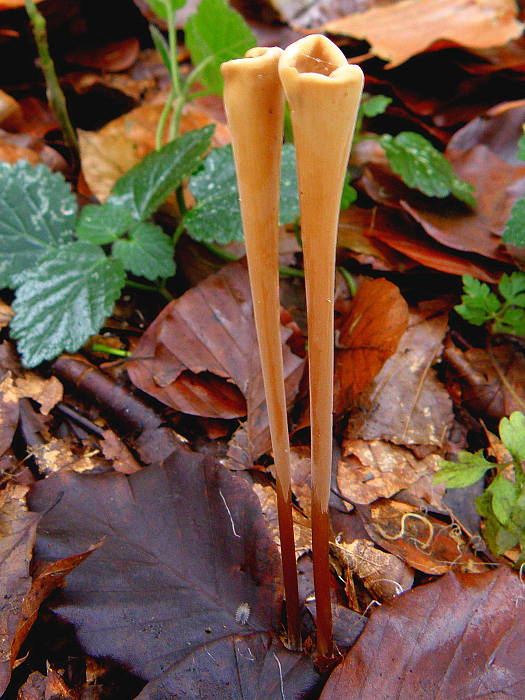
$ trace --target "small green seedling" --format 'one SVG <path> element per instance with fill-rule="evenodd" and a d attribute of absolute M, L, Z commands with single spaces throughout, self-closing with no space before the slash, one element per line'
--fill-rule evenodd
<path fill-rule="evenodd" d="M 454 307 L 457 313 L 469 323 L 479 326 L 487 324 L 491 333 L 503 333 L 520 336 L 525 335 L 525 272 L 516 271 L 509 275 L 505 273 L 501 278 L 497 287 L 497 293 L 492 291 L 488 284 L 481 282 L 468 274 L 463 276 L 463 288 L 462 303 Z"/>
<path fill-rule="evenodd" d="M 472 485 L 489 473 L 490 483 L 481 495 L 477 497 L 475 502 L 477 511 L 485 519 L 483 535 L 492 553 L 498 555 L 518 545 L 521 552 L 518 565 L 525 561 L 525 474 L 524 470 L 525 452 L 525 416 L 520 412 L 515 412 L 499 421 L 499 433 L 501 441 L 508 451 L 510 458 L 507 462 L 500 464 L 487 460 L 482 449 L 473 454 L 465 451 L 459 453 L 457 462 L 441 460 L 441 469 L 434 475 L 434 483 L 446 483 L 448 488 L 460 488 Z"/>

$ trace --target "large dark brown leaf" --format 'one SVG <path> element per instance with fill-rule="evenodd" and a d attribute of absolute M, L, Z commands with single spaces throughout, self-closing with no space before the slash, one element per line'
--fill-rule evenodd
<path fill-rule="evenodd" d="M 504 567 L 486 574 L 447 574 L 438 581 L 407 592 L 374 612 L 363 634 L 328 681 L 321 696 L 321 700 L 388 700 L 394 698 L 414 698 L 428 700 L 464 700 L 468 698 L 522 698 L 525 685 L 525 660 L 523 653 L 525 630 L 522 622 L 525 605 L 525 587 L 516 574 Z"/>
<path fill-rule="evenodd" d="M 176 700 L 202 698 L 209 700 L 280 700 L 284 698 L 306 698 L 319 682 L 320 678 L 307 658 L 299 654 L 288 651 L 280 644 L 272 641 L 268 635 L 254 634 L 246 636 L 232 635 L 209 644 L 175 664 L 159 678 L 149 683 L 139 695 L 136 700 Z"/>
<path fill-rule="evenodd" d="M 152 680 L 186 658 L 204 652 L 211 643 L 229 636 L 269 631 L 275 622 L 278 560 L 276 548 L 268 532 L 257 498 L 243 479 L 230 473 L 212 459 L 181 451 L 168 459 L 162 467 L 149 467 L 128 477 L 120 474 L 86 475 L 64 472 L 37 483 L 31 493 L 30 506 L 37 511 L 47 511 L 42 520 L 36 550 L 38 560 L 55 560 L 85 551 L 91 545 L 105 538 L 101 547 L 70 575 L 57 611 L 76 626 L 79 639 L 90 654 L 113 657 L 147 680 Z M 245 626 L 236 622 L 236 611 L 242 603 L 248 603 L 251 612 Z"/>

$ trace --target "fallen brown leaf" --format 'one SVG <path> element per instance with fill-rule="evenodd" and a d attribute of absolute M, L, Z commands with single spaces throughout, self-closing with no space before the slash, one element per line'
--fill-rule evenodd
<path fill-rule="evenodd" d="M 128 365 L 129 378 L 138 387 L 171 407 L 184 412 L 205 417 L 230 418 L 248 415 L 242 435 L 238 435 L 230 445 L 229 456 L 241 465 L 252 465 L 253 460 L 269 448 L 269 428 L 253 316 L 248 274 L 244 264 L 234 263 L 228 265 L 166 306 L 142 337 L 133 352 L 132 360 Z M 286 343 L 292 330 L 282 328 L 284 368 L 288 402 L 293 402 L 303 372 L 304 360 L 293 354 Z"/>
<path fill-rule="evenodd" d="M 19 690 L 17 700 L 47 700 L 51 698 L 54 700 L 78 700 L 78 691 L 69 688 L 60 674 L 51 668 L 49 668 L 45 676 L 37 671 L 32 672 Z"/>
<path fill-rule="evenodd" d="M 337 483 L 340 494 L 353 503 L 368 504 L 381 497 L 388 497 L 416 482 L 424 475 L 431 474 L 439 468 L 440 456 L 436 454 L 431 454 L 419 459 L 407 448 L 379 440 L 345 440 L 343 444 L 343 458 L 338 461 L 337 474 Z"/>
<path fill-rule="evenodd" d="M 418 446 L 425 446 L 424 454 L 441 449 L 453 419 L 451 398 L 436 375 L 433 365 L 440 360 L 443 338 L 447 328 L 448 314 L 447 302 L 422 303 L 419 308 L 411 310 L 408 328 L 401 340 L 397 351 L 385 364 L 380 372 L 366 390 L 357 398 L 351 411 L 345 434 L 346 439 L 385 440 L 414 449 Z"/>
<path fill-rule="evenodd" d="M 135 700 L 157 700 L 161 698 L 194 698 L 198 697 L 261 700 L 278 700 L 310 696 L 320 684 L 320 678 L 307 657 L 289 651 L 268 635 L 252 634 L 247 636 L 232 635 L 212 642 L 176 662 L 161 676 L 148 684 Z"/>
<path fill-rule="evenodd" d="M 478 49 L 504 45 L 512 39 L 518 38 L 523 30 L 523 25 L 517 21 L 517 9 L 513 0 L 486 0 L 482 3 L 465 0 L 443 0 L 437 4 L 434 0 L 402 0 L 396 3 L 378 7 L 326 23 L 321 30 L 335 34 L 343 34 L 366 40 L 371 46 L 371 52 L 388 62 L 387 68 L 394 68 L 417 54 L 430 49 L 439 41 L 440 46 L 454 44 Z"/>
<path fill-rule="evenodd" d="M 488 417 L 496 422 L 514 411 L 525 411 L 525 357 L 519 347 L 509 343 L 495 346 L 488 351 L 482 348 L 471 348 L 465 351 L 448 341 L 443 356 L 450 369 L 447 382 L 451 394 L 457 403 L 461 404 L 476 416 Z"/>
<path fill-rule="evenodd" d="M 104 437 L 101 443 L 101 448 L 106 458 L 112 460 L 113 468 L 117 471 L 126 474 L 130 474 L 140 470 L 141 466 L 134 457 L 126 445 L 114 431 L 109 429 L 104 431 Z"/>
<path fill-rule="evenodd" d="M 120 41 L 110 43 L 103 46 L 78 49 L 67 54 L 66 58 L 68 62 L 105 71 L 116 72 L 123 71 L 131 67 L 138 58 L 140 47 L 139 40 L 135 37 L 131 37 Z"/>
<path fill-rule="evenodd" d="M 352 304 L 350 313 L 343 321 L 338 334 L 335 368 L 335 413 L 343 412 L 350 402 L 355 399 L 380 370 L 384 363 L 396 350 L 400 340 L 406 330 L 408 321 L 408 306 L 395 285 L 384 279 L 365 279 L 360 285 Z"/>
<path fill-rule="evenodd" d="M 469 542 L 456 524 L 448 525 L 428 514 L 420 512 L 411 505 L 397 501 L 378 499 L 370 507 L 358 506 L 358 510 L 368 534 L 377 545 L 400 558 L 413 568 L 428 574 L 438 575 L 448 572 L 453 566 L 472 573 L 486 572 L 486 564 L 477 559 L 469 550 Z"/>
<path fill-rule="evenodd" d="M 234 639 L 235 635 L 269 631 L 274 624 L 279 586 L 277 582 L 278 554 L 263 519 L 258 500 L 242 477 L 230 473 L 212 459 L 182 451 L 165 461 L 164 466 L 148 467 L 130 476 L 112 473 L 91 476 L 65 471 L 37 482 L 30 495 L 31 508 L 44 513 L 36 550 L 37 561 L 51 561 L 71 556 L 102 540 L 103 544 L 69 576 L 56 612 L 75 624 L 79 640 L 90 654 L 115 658 L 147 681 L 156 679 L 176 664 L 203 653 L 216 641 Z M 244 625 L 235 620 L 240 604 L 248 604 L 250 613 Z"/>
<path fill-rule="evenodd" d="M 0 301 L 0 329 L 8 326 L 13 316 L 13 312 L 10 306 L 1 300 Z"/>
<path fill-rule="evenodd" d="M 415 573 L 398 557 L 378 549 L 369 540 L 357 539 L 349 543 L 339 541 L 331 544 L 331 553 L 346 567 L 346 577 L 357 576 L 374 598 L 380 602 L 394 598 L 412 587 Z"/>
<path fill-rule="evenodd" d="M 524 585 L 517 576 L 505 566 L 495 571 L 480 575 L 449 573 L 436 582 L 416 588 L 375 610 L 361 637 L 329 679 L 321 695 L 321 700 L 386 700 L 392 698 L 424 698 L 428 700 L 463 700 L 467 698 L 488 698 L 521 697 L 525 681 L 525 664 L 521 650 L 525 641 L 525 633 L 522 621 L 525 597 Z"/>
<path fill-rule="evenodd" d="M 7 491 L 2 494 L 3 503 L 0 515 L 5 508 L 9 506 L 9 520 L 0 536 L 0 589 L 2 593 L 0 607 L 0 696 L 4 692 L 9 682 L 11 670 L 15 662 L 18 649 L 15 639 L 22 615 L 23 602 L 31 587 L 31 578 L 29 574 L 29 568 L 39 515 L 27 512 L 24 498 L 5 499 L 19 487 L 7 487 Z"/>
<path fill-rule="evenodd" d="M 163 108 L 163 103 L 147 103 L 109 122 L 98 132 L 79 130 L 79 140 L 82 169 L 85 179 L 91 190 L 100 201 L 104 201 L 108 196 L 115 182 L 146 155 L 155 149 L 155 137 L 157 125 Z M 181 122 L 181 133 L 202 127 L 213 122 L 210 118 L 190 106 L 186 106 Z M 230 141 L 229 133 L 225 125 L 216 123 L 216 129 L 212 141 L 212 146 L 221 146 Z"/>

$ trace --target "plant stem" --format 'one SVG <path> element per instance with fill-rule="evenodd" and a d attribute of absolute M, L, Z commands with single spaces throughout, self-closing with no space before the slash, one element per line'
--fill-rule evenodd
<path fill-rule="evenodd" d="M 205 247 L 219 258 L 229 262 L 235 262 L 241 259 L 237 257 L 237 256 L 212 243 L 204 242 L 199 242 Z M 293 277 L 304 278 L 304 271 L 300 269 L 286 266 L 279 267 L 279 274 L 284 277 Z"/>
<path fill-rule="evenodd" d="M 136 289 L 149 292 L 158 293 L 162 295 L 166 299 L 171 302 L 174 298 L 173 296 L 166 288 L 164 282 L 160 283 L 159 285 L 155 285 L 138 282 L 133 280 L 127 279 L 125 283 L 125 286 Z"/>
<path fill-rule="evenodd" d="M 357 291 L 356 284 L 352 276 L 348 270 L 342 266 L 338 266 L 337 269 L 339 273 L 340 273 L 344 280 L 347 285 L 350 296 L 354 297 Z"/>
<path fill-rule="evenodd" d="M 70 120 L 64 94 L 60 86 L 49 50 L 45 17 L 38 10 L 33 0 L 25 0 L 25 7 L 31 23 L 40 60 L 41 68 L 45 78 L 47 97 L 53 111 L 58 119 L 63 135 L 65 143 L 71 152 L 75 165 L 79 164 L 79 148 L 76 132 Z"/>
<path fill-rule="evenodd" d="M 131 352 L 123 349 L 116 348 L 99 343 L 91 343 L 90 349 L 94 352 L 102 352 L 107 354 L 116 356 L 121 357 L 129 357 L 131 354 Z"/>

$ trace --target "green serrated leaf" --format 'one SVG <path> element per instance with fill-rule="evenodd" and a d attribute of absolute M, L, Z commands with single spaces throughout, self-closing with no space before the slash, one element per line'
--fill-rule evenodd
<path fill-rule="evenodd" d="M 507 243 L 517 246 L 525 246 L 525 195 L 515 202 L 512 208 L 510 217 L 506 223 L 506 227 L 502 236 L 502 240 Z"/>
<path fill-rule="evenodd" d="M 469 275 L 464 275 L 462 279 L 464 293 L 461 298 L 463 303 L 454 307 L 454 308 L 459 315 L 466 320 L 474 325 L 482 326 L 485 322 L 493 319 L 500 310 L 502 305 L 497 296 L 493 293 L 488 285 Z"/>
<path fill-rule="evenodd" d="M 517 536 L 509 531 L 503 526 L 499 522 L 496 518 L 492 517 L 487 519 L 483 531 L 483 536 L 492 552 L 496 555 L 503 553 L 517 544 L 519 540 Z"/>
<path fill-rule="evenodd" d="M 217 242 L 224 245 L 232 241 L 243 239 L 243 234 L 235 169 L 231 146 L 214 149 L 204 162 L 204 168 L 190 179 L 190 190 L 198 202 L 185 216 L 184 220 L 189 234 L 196 240 L 207 242 Z M 299 215 L 295 161 L 295 147 L 291 144 L 284 144 L 282 150 L 281 173 L 280 208 L 281 223 L 288 223 L 295 220 Z"/>
<path fill-rule="evenodd" d="M 434 474 L 433 483 L 440 483 L 445 482 L 448 488 L 460 488 L 468 486 L 475 483 L 481 479 L 488 470 L 494 468 L 494 464 L 485 459 L 482 449 L 474 454 L 464 451 L 458 452 L 458 462 L 454 462 L 445 460 L 440 460 L 440 469 Z"/>
<path fill-rule="evenodd" d="M 186 0 L 147 0 L 147 3 L 155 13 L 159 17 L 166 20 L 168 17 L 167 9 L 166 8 L 166 4 L 170 5 L 173 11 L 182 8 L 185 4 Z"/>
<path fill-rule="evenodd" d="M 151 280 L 170 277 L 175 274 L 174 249 L 171 239 L 164 233 L 160 227 L 152 223 L 142 223 L 135 226 L 129 233 L 129 238 L 117 240 L 112 247 L 112 255 L 121 261 L 125 269 L 130 271 L 134 274 Z"/>
<path fill-rule="evenodd" d="M 382 95 L 373 95 L 362 101 L 362 110 L 365 117 L 372 118 L 385 112 L 387 108 L 392 101 L 392 98 Z"/>
<path fill-rule="evenodd" d="M 162 61 L 168 72 L 171 75 L 172 68 L 169 55 L 169 45 L 164 36 L 156 26 L 150 23 L 149 28 L 153 43 L 160 56 Z"/>
<path fill-rule="evenodd" d="M 220 71 L 220 66 L 222 62 L 244 56 L 245 52 L 257 44 L 256 37 L 246 23 L 241 15 L 230 7 L 225 0 L 201 0 L 195 14 L 191 15 L 185 25 L 185 42 L 190 54 L 193 65 L 197 68 L 203 63 L 202 69 L 199 73 L 199 79 L 209 91 L 220 96 L 223 90 L 223 81 Z"/>
<path fill-rule="evenodd" d="M 128 209 L 109 201 L 102 205 L 88 205 L 83 208 L 78 219 L 75 232 L 78 239 L 101 245 L 113 242 L 121 235 L 125 233 L 135 222 Z"/>
<path fill-rule="evenodd" d="M 509 275 L 507 274 L 503 274 L 498 284 L 498 290 L 505 299 L 516 306 L 525 307 L 525 272 L 516 271 Z"/>
<path fill-rule="evenodd" d="M 13 286 L 15 275 L 38 263 L 41 257 L 72 239 L 77 209 L 76 199 L 61 174 L 53 172 L 44 165 L 31 166 L 28 162 L 20 160 L 13 165 L 2 162 L 0 168 L 0 287 Z"/>
<path fill-rule="evenodd" d="M 499 432 L 501 440 L 510 453 L 514 460 L 519 463 L 525 459 L 525 417 L 522 412 L 515 411 L 508 417 L 502 418 L 499 425 Z"/>
<path fill-rule="evenodd" d="M 199 164 L 201 157 L 209 146 L 215 125 L 208 125 L 200 129 L 187 132 L 159 150 L 147 155 L 115 183 L 108 202 L 127 208 L 136 221 L 144 221 L 156 211 L 172 191 L 182 183 L 183 179 L 191 174 Z"/>
<path fill-rule="evenodd" d="M 503 475 L 498 474 L 486 490 L 486 492 L 491 494 L 492 498 L 491 504 L 492 510 L 495 516 L 502 525 L 506 526 L 509 521 L 512 509 L 520 494 L 520 490 L 515 483 L 509 481 Z"/>
<path fill-rule="evenodd" d="M 392 170 L 399 175 L 408 186 L 418 189 L 428 196 L 443 198 L 451 193 L 465 203 L 474 206 L 473 188 L 468 184 L 456 178 L 451 165 L 444 155 L 440 152 L 424 137 L 414 132 L 402 132 L 394 137 L 387 134 L 380 137 L 379 142 L 383 147 Z"/>
<path fill-rule="evenodd" d="M 74 352 L 86 341 L 88 337 L 99 330 L 105 319 L 111 312 L 125 281 L 124 271 L 120 262 L 108 258 L 100 247 L 89 242 L 77 241 L 66 244 L 49 253 L 39 261 L 39 266 L 20 274 L 13 309 L 15 314 L 11 324 L 11 334 L 17 340 L 23 363 L 27 367 L 33 367 L 43 361 L 52 359 L 63 351 Z"/>

